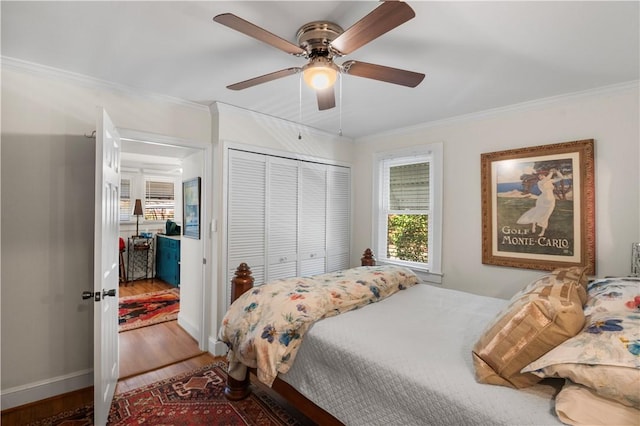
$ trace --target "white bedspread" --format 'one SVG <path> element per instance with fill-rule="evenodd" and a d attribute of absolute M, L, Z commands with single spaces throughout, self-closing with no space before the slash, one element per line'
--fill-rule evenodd
<path fill-rule="evenodd" d="M 291 370 L 281 377 L 318 405 L 347 425 L 546 425 L 562 424 L 554 414 L 553 397 L 560 388 L 541 384 L 522 390 L 476 383 L 470 350 L 487 323 L 508 303 L 504 300 L 474 295 L 420 284 L 373 305 L 317 322 L 308 333 Z"/>

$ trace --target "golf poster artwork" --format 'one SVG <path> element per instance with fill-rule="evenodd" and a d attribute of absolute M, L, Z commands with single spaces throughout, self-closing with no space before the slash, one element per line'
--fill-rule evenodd
<path fill-rule="evenodd" d="M 507 253 L 514 257 L 522 254 L 528 257 L 560 256 L 575 262 L 576 244 L 580 244 L 580 239 L 576 232 L 579 227 L 575 222 L 579 215 L 579 203 L 575 202 L 575 197 L 580 195 L 573 192 L 574 179 L 573 172 L 576 154 L 529 159 L 525 161 L 507 160 L 493 163 L 493 170 L 495 177 L 494 197 L 495 207 L 495 254 Z"/>
<path fill-rule="evenodd" d="M 593 221 L 593 189 L 587 195 L 584 187 L 593 187 L 593 177 L 586 178 L 587 167 L 583 164 L 584 154 L 573 142 L 483 155 L 483 263 L 538 269 L 551 269 L 561 266 L 588 265 L 591 250 L 585 246 L 593 242 L 587 231 Z"/>

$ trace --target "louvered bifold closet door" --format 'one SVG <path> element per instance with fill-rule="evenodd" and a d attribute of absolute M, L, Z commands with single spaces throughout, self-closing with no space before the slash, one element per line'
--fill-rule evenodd
<path fill-rule="evenodd" d="M 267 166 L 267 246 L 267 253 L 268 263 L 266 272 L 268 281 L 281 278 L 297 276 L 297 256 L 298 248 L 297 243 L 298 221 L 298 161 L 294 160 L 275 157 L 268 157 Z"/>
<path fill-rule="evenodd" d="M 243 262 L 247 263 L 251 269 L 256 285 L 265 283 L 265 252 L 266 178 L 266 156 L 235 150 L 229 150 L 228 170 L 227 219 L 227 285 L 230 296 L 230 282 L 238 265 Z"/>
<path fill-rule="evenodd" d="M 306 276 L 320 274 L 326 272 L 326 237 L 327 179 L 326 174 L 327 166 L 313 163 L 301 162 L 300 173 L 299 197 L 300 201 L 299 249 L 299 275 Z"/>
<path fill-rule="evenodd" d="M 328 192 L 327 221 L 327 272 L 331 272 L 349 268 L 350 264 L 350 213 L 351 195 L 350 191 L 351 183 L 350 169 L 346 167 L 334 166 L 328 166 L 327 171 L 327 188 Z"/>

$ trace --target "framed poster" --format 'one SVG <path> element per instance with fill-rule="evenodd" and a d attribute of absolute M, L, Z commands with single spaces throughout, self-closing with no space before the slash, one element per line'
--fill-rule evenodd
<path fill-rule="evenodd" d="M 594 176 L 594 141 L 591 139 L 481 154 L 482 222 L 482 262 L 486 264 L 544 270 L 577 265 L 586 266 L 588 275 L 595 275 L 595 199 Z"/>
<path fill-rule="evenodd" d="M 183 235 L 191 238 L 200 239 L 201 207 L 200 209 L 201 197 L 201 178 L 197 177 L 183 182 Z"/>

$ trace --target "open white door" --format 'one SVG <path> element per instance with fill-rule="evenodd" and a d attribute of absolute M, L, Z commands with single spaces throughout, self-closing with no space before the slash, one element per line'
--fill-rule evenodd
<path fill-rule="evenodd" d="M 119 237 L 120 138 L 111 120 L 102 107 L 97 109 L 96 146 L 95 197 L 95 229 L 94 266 L 94 350 L 94 425 L 106 425 L 119 374 L 118 323 Z"/>

